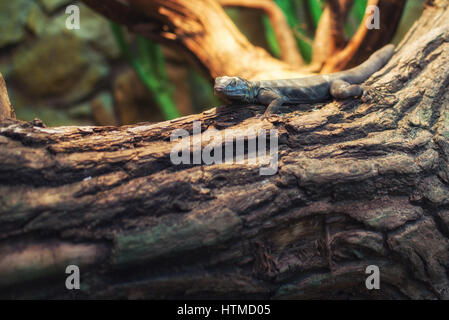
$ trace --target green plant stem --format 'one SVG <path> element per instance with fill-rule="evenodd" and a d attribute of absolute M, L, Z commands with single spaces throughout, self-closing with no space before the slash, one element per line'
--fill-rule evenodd
<path fill-rule="evenodd" d="M 262 20 L 263 22 L 265 33 L 266 40 L 269 48 L 274 57 L 279 58 L 280 56 L 280 47 L 270 21 L 265 15 Z"/>
<path fill-rule="evenodd" d="M 315 28 L 317 27 L 320 19 L 321 18 L 322 10 L 319 0 L 308 0 L 308 4 L 309 10 L 310 15 Z"/>
<path fill-rule="evenodd" d="M 360 24 L 363 19 L 368 1 L 369 0 L 355 0 L 354 7 L 354 9 L 355 15 L 359 24 Z"/>

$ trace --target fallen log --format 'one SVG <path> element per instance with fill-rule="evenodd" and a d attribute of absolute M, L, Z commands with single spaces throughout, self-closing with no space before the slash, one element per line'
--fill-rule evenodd
<path fill-rule="evenodd" d="M 449 299 L 449 79 L 449 7 L 446 1 L 433 1 L 406 37 L 389 63 L 366 82 L 367 89 L 362 98 L 311 105 L 286 106 L 279 117 L 271 122 L 259 120 L 263 106 L 226 106 L 163 123 L 115 127 L 69 127 L 47 128 L 41 121 L 26 122 L 10 119 L 0 121 L 0 297 L 7 298 L 255 298 L 286 299 L 334 298 Z M 260 175 L 261 163 L 174 164 L 172 151 L 180 142 L 169 139 L 176 130 L 193 134 L 198 120 L 202 129 L 192 139 L 204 138 L 202 146 L 209 144 L 205 137 L 215 128 L 221 136 L 231 129 L 249 145 L 248 130 L 276 130 L 278 138 L 278 160 L 275 175 Z M 64 285 L 66 267 L 73 264 L 81 269 L 81 290 L 67 290 Z M 380 269 L 380 290 L 368 290 L 365 284 L 367 267 L 375 265 Z M 226 143 L 216 140 L 221 149 L 226 149 Z"/>

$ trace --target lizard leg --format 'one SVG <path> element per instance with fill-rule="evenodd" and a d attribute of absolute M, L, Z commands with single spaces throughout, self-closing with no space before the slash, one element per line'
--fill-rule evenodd
<path fill-rule="evenodd" d="M 345 81 L 341 80 L 336 80 L 332 82 L 330 90 L 331 95 L 336 98 L 343 99 L 350 97 L 357 97 L 362 95 L 363 91 L 362 87 L 359 85 L 355 84 L 351 84 Z"/>
<path fill-rule="evenodd" d="M 277 112 L 280 106 L 284 103 L 284 99 L 279 97 L 270 102 L 270 103 L 265 111 L 263 115 L 263 118 L 266 118 L 273 114 Z"/>
<path fill-rule="evenodd" d="M 262 120 L 268 117 L 273 113 L 275 113 L 280 106 L 284 103 L 284 97 L 274 90 L 263 88 L 259 93 L 257 97 L 257 98 L 260 103 L 268 106 L 265 112 L 262 116 Z"/>

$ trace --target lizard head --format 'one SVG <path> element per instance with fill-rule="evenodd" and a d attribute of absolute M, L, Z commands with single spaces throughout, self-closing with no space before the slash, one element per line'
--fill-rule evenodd
<path fill-rule="evenodd" d="M 234 101 L 249 102 L 254 100 L 252 87 L 250 82 L 242 78 L 238 77 L 232 77 L 224 76 L 222 77 L 217 77 L 215 80 L 214 93 L 221 98 L 223 98 L 226 100 Z"/>

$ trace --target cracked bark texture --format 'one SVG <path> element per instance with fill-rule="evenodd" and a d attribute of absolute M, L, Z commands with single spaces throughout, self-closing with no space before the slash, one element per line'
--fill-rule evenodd
<path fill-rule="evenodd" d="M 0 121 L 0 298 L 253 298 L 298 299 L 322 298 L 449 299 L 449 9 L 447 1 L 433 1 L 428 3 L 423 15 L 410 31 L 390 62 L 366 82 L 366 90 L 362 98 L 311 105 L 285 106 L 275 122 L 262 121 L 256 116 L 264 111 L 263 106 L 226 106 L 163 123 L 118 127 L 70 127 L 46 128 L 39 120 L 27 123 L 12 119 Z M 175 142 L 170 142 L 170 134 L 179 127 L 191 132 L 194 120 L 201 120 L 203 136 L 211 128 L 242 130 L 277 129 L 279 134 L 279 170 L 274 176 L 260 176 L 258 164 L 172 165 L 170 152 Z M 65 267 L 73 263 L 81 267 L 81 291 L 74 292 L 64 289 Z M 367 265 L 378 265 L 381 273 L 380 290 L 366 290 Z"/>

